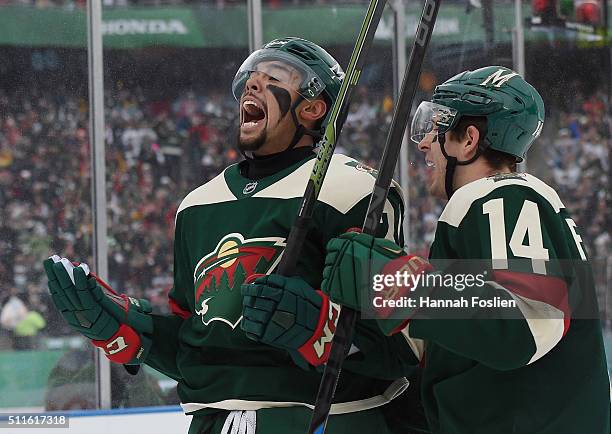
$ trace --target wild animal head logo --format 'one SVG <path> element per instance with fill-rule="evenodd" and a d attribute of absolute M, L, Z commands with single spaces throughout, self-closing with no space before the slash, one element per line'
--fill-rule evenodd
<path fill-rule="evenodd" d="M 207 325 L 213 321 L 221 321 L 235 328 L 240 323 L 242 307 L 242 298 L 240 292 L 240 287 L 247 277 L 256 274 L 268 274 L 276 267 L 280 260 L 285 245 L 285 238 L 272 237 L 245 239 L 240 233 L 231 233 L 221 239 L 214 251 L 204 256 L 195 267 L 194 276 L 195 296 L 197 309 L 195 313 L 202 317 L 203 324 Z"/>

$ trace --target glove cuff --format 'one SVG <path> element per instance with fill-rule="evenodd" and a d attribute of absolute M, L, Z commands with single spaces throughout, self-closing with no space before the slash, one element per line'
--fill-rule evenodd
<path fill-rule="evenodd" d="M 124 295 L 121 296 L 126 300 L 127 309 L 126 322 L 132 327 L 140 333 L 145 333 L 152 334 L 153 330 L 153 322 L 151 317 L 152 309 L 149 302 L 144 299 L 137 299 Z"/>
<path fill-rule="evenodd" d="M 331 342 L 336 329 L 337 322 L 340 309 L 339 305 L 331 302 L 328 296 L 320 291 L 315 291 L 322 297 L 322 301 L 319 318 L 316 327 L 311 338 L 297 350 L 312 366 L 319 366 L 327 362 L 331 346 Z"/>
<path fill-rule="evenodd" d="M 138 333 L 135 329 L 125 324 L 121 324 L 117 332 L 109 340 L 91 340 L 93 345 L 102 349 L 109 360 L 116 363 L 133 365 L 143 363 L 150 350 L 152 344 L 151 339 Z"/>
<path fill-rule="evenodd" d="M 394 275 L 397 273 L 405 273 L 412 275 L 426 274 L 434 271 L 432 265 L 424 259 L 415 255 L 405 255 L 393 260 L 386 264 L 382 271 L 382 274 Z M 401 310 L 402 318 L 389 318 L 393 315 L 398 315 L 397 308 L 386 306 L 375 309 L 379 318 L 377 321 L 382 331 L 387 335 L 392 335 L 402 330 L 416 314 L 418 308 L 404 308 Z M 405 297 L 410 297 L 415 294 L 416 289 L 409 285 L 397 286 L 386 287 L 383 291 L 382 296 L 388 300 L 399 300 Z"/>

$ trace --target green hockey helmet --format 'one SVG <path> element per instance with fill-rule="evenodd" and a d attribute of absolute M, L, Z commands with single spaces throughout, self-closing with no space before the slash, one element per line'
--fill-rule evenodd
<path fill-rule="evenodd" d="M 254 72 L 262 72 L 270 76 L 296 90 L 301 97 L 294 102 L 290 109 L 290 114 L 297 129 L 286 151 L 291 150 L 305 134 L 313 137 L 315 143 L 320 139 L 329 119 L 331 106 L 338 96 L 345 74 L 338 62 L 325 50 L 316 44 L 307 40 L 295 37 L 285 37 L 268 42 L 260 49 L 252 53 L 243 63 L 238 70 L 232 84 L 232 93 L 239 102 L 250 74 Z M 321 95 L 325 97 L 328 107 L 327 114 L 317 129 L 308 129 L 299 123 L 296 113 L 296 109 L 302 98 L 312 100 Z"/>
<path fill-rule="evenodd" d="M 286 84 L 291 85 L 304 99 L 311 100 L 322 94 L 328 98 L 328 102 L 333 103 L 338 95 L 345 74 L 338 62 L 326 51 L 316 44 L 307 40 L 295 37 L 287 37 L 270 41 L 260 49 L 252 53 L 243 63 L 236 74 L 232 86 L 232 91 L 235 98 L 239 100 L 247 80 L 251 73 L 257 71 L 263 72 Z"/>
<path fill-rule="evenodd" d="M 539 93 L 517 73 L 507 68 L 499 66 L 490 66 L 471 71 L 466 71 L 451 78 L 435 88 L 431 102 L 422 103 L 413 119 L 411 138 L 418 143 L 424 135 L 432 131 L 434 124 L 439 135 L 455 127 L 462 116 L 481 116 L 487 118 L 487 130 L 483 146 L 515 156 L 518 162 L 522 161 L 533 142 L 541 133 L 545 117 L 544 103 Z"/>

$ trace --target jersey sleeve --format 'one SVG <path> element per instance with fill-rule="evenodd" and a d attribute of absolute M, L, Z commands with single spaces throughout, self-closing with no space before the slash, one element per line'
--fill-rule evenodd
<path fill-rule="evenodd" d="M 145 363 L 160 372 L 178 381 L 181 377 L 176 361 L 176 356 L 178 351 L 179 331 L 185 320 L 191 315 L 186 294 L 193 294 L 193 280 L 190 276 L 187 259 L 184 250 L 183 234 L 181 225 L 182 215 L 178 214 L 176 223 L 174 247 L 174 284 L 169 293 L 168 301 L 172 315 L 152 315 L 154 324 L 153 344 Z"/>
<path fill-rule="evenodd" d="M 439 319 L 434 308 L 422 309 L 410 323 L 410 336 L 432 341 L 453 352 L 499 370 L 515 369 L 534 362 L 552 350 L 567 332 L 571 324 L 572 310 L 570 306 L 579 304 L 580 292 L 570 293 L 570 286 L 576 282 L 573 262 L 580 246 L 571 235 L 573 228 L 562 204 L 552 189 L 543 192 L 528 186 L 510 185 L 494 189 L 483 197 L 467 203 L 449 203 L 439 222 L 431 252 L 432 264 L 450 263 L 447 259 L 462 259 L 455 264 L 466 272 L 482 272 L 484 284 L 471 286 L 467 292 L 454 288 L 436 286 L 430 293 L 432 298 L 469 300 L 469 307 L 458 311 L 455 319 Z M 473 298 L 498 302 L 484 307 L 472 303 Z"/>

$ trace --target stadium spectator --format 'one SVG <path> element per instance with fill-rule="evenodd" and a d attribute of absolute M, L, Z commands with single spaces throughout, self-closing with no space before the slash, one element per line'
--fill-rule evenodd
<path fill-rule="evenodd" d="M 15 334 L 15 330 L 24 320 L 28 314 L 28 310 L 25 304 L 18 295 L 17 288 L 13 287 L 9 292 L 9 295 L 6 300 L 2 305 L 0 311 L 0 325 L 4 331 L 8 332 L 9 338 L 11 341 L 11 345 L 14 349 L 16 345 Z"/>

